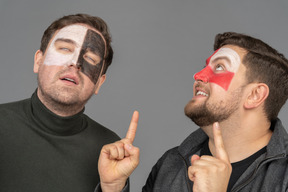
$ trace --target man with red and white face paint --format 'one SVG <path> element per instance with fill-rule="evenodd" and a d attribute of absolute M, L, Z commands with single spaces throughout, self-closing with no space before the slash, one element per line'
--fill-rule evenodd
<path fill-rule="evenodd" d="M 245 82 L 241 84 L 237 84 L 235 89 L 234 88 L 235 86 L 232 84 L 233 87 L 229 87 L 232 81 L 239 69 L 241 62 L 240 55 L 230 47 L 222 47 L 214 52 L 206 61 L 206 67 L 202 70 L 194 75 L 195 82 L 194 87 L 194 93 L 195 95 L 190 102 L 186 105 L 185 110 L 186 115 L 192 119 L 197 125 L 202 126 L 209 125 L 216 121 L 222 121 L 228 118 L 237 108 L 239 104 L 240 100 L 238 95 L 241 94 Z M 215 102 L 217 98 L 218 102 Z"/>
<path fill-rule="evenodd" d="M 201 81 L 207 83 L 209 82 L 218 84 L 220 86 L 224 89 L 227 90 L 234 75 L 237 71 L 240 65 L 240 58 L 238 54 L 233 49 L 229 48 L 220 48 L 214 52 L 214 54 L 209 57 L 206 62 L 206 67 L 202 70 L 194 75 L 195 80 L 197 81 Z"/>
<path fill-rule="evenodd" d="M 288 135 L 280 120 L 277 116 L 288 97 L 288 60 L 282 55 L 261 40 L 242 34 L 231 32 L 216 35 L 214 46 L 215 52 L 207 59 L 205 68 L 194 75 L 195 82 L 193 88 L 194 93 L 192 98 L 185 107 L 185 114 L 200 128 L 187 137 L 179 146 L 169 150 L 161 157 L 153 168 L 142 191 L 146 192 L 157 191 L 173 192 L 177 191 L 186 192 L 220 192 L 233 191 L 237 192 L 260 191 L 287 192 L 288 186 Z"/>

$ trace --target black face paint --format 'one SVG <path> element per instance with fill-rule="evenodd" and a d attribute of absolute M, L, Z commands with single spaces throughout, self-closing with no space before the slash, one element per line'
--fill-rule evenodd
<path fill-rule="evenodd" d="M 105 53 L 105 43 L 102 37 L 96 32 L 92 30 L 88 29 L 82 46 L 81 49 L 77 63 L 77 66 L 80 66 L 83 73 L 90 78 L 93 83 L 96 84 L 97 82 L 103 67 L 103 60 Z M 84 59 L 85 52 L 89 52 L 88 51 L 92 52 L 100 57 L 100 62 L 95 65 L 91 64 Z"/>

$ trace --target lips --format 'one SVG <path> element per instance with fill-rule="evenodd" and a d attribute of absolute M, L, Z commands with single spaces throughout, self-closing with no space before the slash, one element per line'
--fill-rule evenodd
<path fill-rule="evenodd" d="M 67 74 L 69 75 L 62 75 L 60 78 L 60 80 L 70 82 L 75 84 L 76 85 L 80 84 L 79 83 L 79 78 L 75 75 L 71 75 Z"/>
<path fill-rule="evenodd" d="M 195 90 L 195 96 L 199 96 L 199 95 L 207 97 L 209 96 L 207 92 L 202 89 L 201 89 L 198 87 L 196 87 Z"/>

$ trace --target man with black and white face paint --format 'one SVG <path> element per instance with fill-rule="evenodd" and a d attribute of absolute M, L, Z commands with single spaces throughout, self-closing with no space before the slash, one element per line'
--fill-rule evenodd
<path fill-rule="evenodd" d="M 40 50 L 36 52 L 35 59 L 34 72 L 38 73 L 38 82 L 39 87 L 38 91 L 38 95 L 41 101 L 52 108 L 56 114 L 58 113 L 63 116 L 69 116 L 73 113 L 78 112 L 82 109 L 87 101 L 94 93 L 97 94 L 106 77 L 105 74 L 101 75 L 103 70 L 106 44 L 104 39 L 98 31 L 87 25 L 81 24 L 74 24 L 65 27 L 55 32 L 44 55 Z M 64 107 L 59 109 L 59 105 Z M 56 110 L 53 106 L 57 106 Z"/>
<path fill-rule="evenodd" d="M 98 170 L 98 161 L 101 148 L 105 145 L 121 139 L 115 133 L 94 121 L 84 114 L 85 105 L 91 96 L 98 93 L 100 88 L 105 81 L 107 68 L 112 63 L 113 51 L 110 44 L 111 38 L 106 24 L 101 18 L 83 14 L 65 16 L 55 21 L 47 28 L 42 37 L 40 50 L 36 51 L 34 62 L 34 72 L 38 74 L 38 87 L 30 99 L 0 105 L 0 133 L 0 146 L 6 146 L 0 148 L 0 191 L 45 192 L 58 191 L 73 192 L 93 192 L 100 181 Z M 129 145 L 122 160 L 138 166 L 139 152 L 138 148 L 131 146 L 134 139 L 138 120 L 138 111 L 133 114 L 131 124 L 127 133 L 127 138 L 124 138 L 125 144 Z M 127 172 L 122 170 L 117 177 L 122 177 L 124 184 L 128 178 Z M 112 188 L 106 188 L 103 184 L 103 191 Z M 120 159 L 119 164 L 123 164 Z"/>

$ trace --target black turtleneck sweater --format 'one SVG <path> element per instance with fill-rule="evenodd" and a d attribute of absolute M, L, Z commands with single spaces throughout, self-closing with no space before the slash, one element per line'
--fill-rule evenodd
<path fill-rule="evenodd" d="M 77 114 L 71 117 L 61 117 L 56 115 L 47 109 L 40 101 L 35 92 L 30 99 L 6 104 L 0 105 L 0 192 L 93 192 L 95 187 L 99 181 L 98 168 L 97 168 L 100 151 L 103 145 L 119 140 L 119 137 L 113 132 L 102 126 L 83 114 L 84 110 Z"/>

